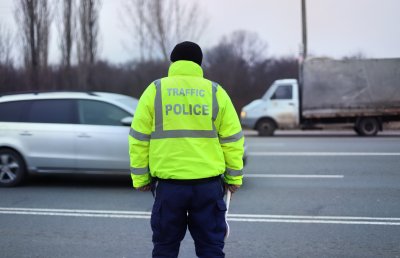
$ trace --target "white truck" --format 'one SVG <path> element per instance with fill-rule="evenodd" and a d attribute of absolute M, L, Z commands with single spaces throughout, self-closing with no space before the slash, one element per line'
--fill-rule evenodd
<path fill-rule="evenodd" d="M 376 59 L 348 60 L 335 60 L 324 58 L 315 58 L 304 60 L 300 76 L 302 83 L 294 79 L 288 79 L 276 80 L 268 89 L 262 98 L 255 100 L 242 108 L 241 115 L 242 126 L 257 130 L 260 136 L 272 136 L 276 129 L 292 129 L 299 128 L 304 129 L 338 127 L 352 127 L 359 136 L 373 136 L 383 129 L 383 123 L 394 121 L 400 121 L 400 59 Z"/>

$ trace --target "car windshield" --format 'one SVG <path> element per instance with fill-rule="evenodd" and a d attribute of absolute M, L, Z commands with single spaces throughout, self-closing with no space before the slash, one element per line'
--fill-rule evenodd
<path fill-rule="evenodd" d="M 116 101 L 120 103 L 130 110 L 133 114 L 136 109 L 137 103 L 138 105 L 138 100 L 132 97 L 127 96 L 127 97 L 115 99 L 115 101 Z"/>

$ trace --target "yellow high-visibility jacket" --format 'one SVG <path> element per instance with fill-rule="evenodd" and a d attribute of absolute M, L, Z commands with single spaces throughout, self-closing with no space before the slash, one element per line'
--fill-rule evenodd
<path fill-rule="evenodd" d="M 157 80 L 149 85 L 140 98 L 131 126 L 129 137 L 129 149 L 131 172 L 134 187 L 141 187 L 151 182 L 151 176 L 163 179 L 198 179 L 212 177 L 224 174 L 225 183 L 241 185 L 243 175 L 242 171 L 243 167 L 244 138 L 238 116 L 228 95 L 222 87 L 211 81 L 203 78 L 203 69 L 195 63 L 190 61 L 178 61 L 171 64 L 167 77 Z"/>

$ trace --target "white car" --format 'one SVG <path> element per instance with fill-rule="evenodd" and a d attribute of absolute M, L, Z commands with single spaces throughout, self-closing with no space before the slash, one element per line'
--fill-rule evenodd
<path fill-rule="evenodd" d="M 129 174 L 128 137 L 130 126 L 138 101 L 134 98 L 119 94 L 100 92 L 45 92 L 41 93 L 17 94 L 0 96 L 0 186 L 14 186 L 20 183 L 27 173 L 94 173 Z"/>

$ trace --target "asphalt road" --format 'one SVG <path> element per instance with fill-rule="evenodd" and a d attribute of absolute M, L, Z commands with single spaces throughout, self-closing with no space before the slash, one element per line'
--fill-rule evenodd
<path fill-rule="evenodd" d="M 250 134 L 246 139 L 249 154 L 248 163 L 245 169 L 246 177 L 242 188 L 232 199 L 229 219 L 231 235 L 226 244 L 225 251 L 228 257 L 400 257 L 400 133 L 388 133 L 370 138 L 357 137 L 353 133 L 341 132 L 308 133 L 298 132 L 278 132 L 278 137 L 260 138 Z M 0 257 L 150 257 L 152 248 L 149 215 L 152 203 L 151 194 L 136 192 L 131 189 L 129 177 L 81 176 L 59 176 L 34 177 L 22 187 L 0 189 Z M 182 243 L 180 257 L 195 257 L 193 243 L 188 232 Z"/>

